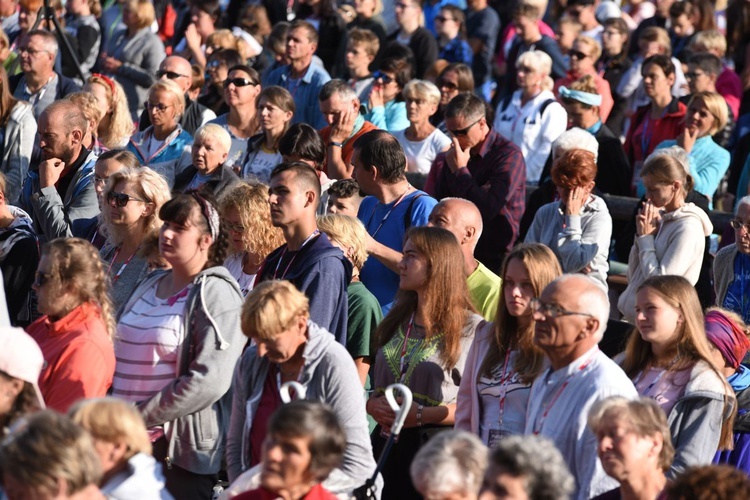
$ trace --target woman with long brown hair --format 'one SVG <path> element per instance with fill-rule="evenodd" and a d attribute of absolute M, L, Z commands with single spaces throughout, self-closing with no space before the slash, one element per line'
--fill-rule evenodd
<path fill-rule="evenodd" d="M 0 163 L 0 169 L 6 178 L 6 187 L 5 196 L 8 203 L 12 205 L 17 205 L 23 183 L 29 168 L 37 129 L 37 124 L 33 111 L 33 107 L 27 102 L 17 100 L 11 93 L 8 80 L 8 76 L 4 68 L 0 66 L 0 144 L 2 144 L 2 157 Z"/>
<path fill-rule="evenodd" d="M 689 281 L 679 276 L 654 276 L 643 282 L 638 288 L 636 302 L 636 331 L 630 336 L 622 364 L 623 369 L 632 380 L 640 395 L 654 399 L 667 414 L 675 453 L 674 460 L 668 476 L 674 477 L 690 466 L 710 464 L 717 450 L 731 449 L 733 445 L 732 434 L 736 400 L 732 390 L 715 364 L 706 335 L 702 310 L 697 293 Z"/>
<path fill-rule="evenodd" d="M 387 432 L 395 416 L 384 396 L 385 387 L 398 381 L 412 389 L 414 400 L 398 442 L 394 446 L 382 471 L 385 482 L 382 498 L 420 498 L 412 486 L 409 475 L 409 465 L 422 444 L 433 434 L 451 428 L 455 422 L 456 399 L 469 348 L 477 326 L 484 321 L 475 313 L 468 290 L 461 249 L 454 235 L 445 229 L 433 227 L 414 227 L 407 232 L 400 265 L 400 286 L 393 306 L 378 328 L 376 334 L 378 346 L 373 373 L 373 395 L 367 403 L 367 411 L 379 425 L 373 433 L 373 447 L 377 457 L 386 442 L 381 433 Z"/>
<path fill-rule="evenodd" d="M 510 434 L 523 434 L 526 420 L 526 409 L 532 382 L 542 370 L 544 355 L 533 343 L 534 322 L 530 304 L 532 299 L 539 296 L 547 284 L 562 274 L 558 259 L 551 250 L 542 244 L 532 243 L 518 246 L 505 257 L 501 273 L 502 279 L 500 299 L 498 304 L 496 322 L 483 324 L 477 331 L 466 361 L 466 366 L 459 390 L 455 428 L 478 434 L 485 444 L 494 445 L 500 437 Z"/>

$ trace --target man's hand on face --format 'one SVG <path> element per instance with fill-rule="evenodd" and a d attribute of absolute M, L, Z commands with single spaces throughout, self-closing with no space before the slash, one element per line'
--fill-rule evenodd
<path fill-rule="evenodd" d="M 58 182 L 66 165 L 63 161 L 57 158 L 51 158 L 42 162 L 39 166 L 39 176 L 41 189 L 42 188 L 53 186 Z"/>

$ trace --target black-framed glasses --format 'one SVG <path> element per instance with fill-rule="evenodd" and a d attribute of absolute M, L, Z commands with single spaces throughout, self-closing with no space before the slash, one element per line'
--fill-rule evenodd
<path fill-rule="evenodd" d="M 125 193 L 118 193 L 111 190 L 107 195 L 107 202 L 111 204 L 114 202 L 116 206 L 121 208 L 126 206 L 131 200 L 143 202 L 147 203 L 147 201 L 143 199 L 132 196 Z"/>
<path fill-rule="evenodd" d="M 174 80 L 178 78 L 183 77 L 187 78 L 189 76 L 175 72 L 171 71 L 158 70 L 156 73 L 157 78 L 161 79 L 165 76 L 170 80 Z"/>
<path fill-rule="evenodd" d="M 566 316 L 579 315 L 594 318 L 594 315 L 587 313 L 571 311 L 565 309 L 555 304 L 546 304 L 537 298 L 533 298 L 530 302 L 531 311 L 534 313 L 538 313 L 548 318 L 554 319 L 554 318 Z"/>
<path fill-rule="evenodd" d="M 480 118 L 473 122 L 473 123 L 462 129 L 456 130 L 450 130 L 449 128 L 449 131 L 452 135 L 457 137 L 462 136 L 466 136 L 471 128 L 481 121 L 483 117 L 480 117 Z"/>
<path fill-rule="evenodd" d="M 750 233 L 750 222 L 743 222 L 742 220 L 733 218 L 729 221 L 732 228 L 736 230 L 741 230 L 739 229 L 744 228 L 746 232 Z"/>
<path fill-rule="evenodd" d="M 373 75 L 374 80 L 380 80 L 385 84 L 389 84 L 394 81 L 394 78 L 388 75 L 383 73 L 380 71 L 376 71 Z"/>
<path fill-rule="evenodd" d="M 450 91 L 454 91 L 458 89 L 458 85 L 452 82 L 447 81 L 443 80 L 438 80 L 437 85 L 438 89 L 445 89 Z"/>
<path fill-rule="evenodd" d="M 223 82 L 223 86 L 225 89 L 228 88 L 230 84 L 234 85 L 236 87 L 242 87 L 251 85 L 256 87 L 257 83 L 251 80 L 245 78 L 241 78 L 228 78 Z"/>
<path fill-rule="evenodd" d="M 35 274 L 35 279 L 33 283 L 36 288 L 43 286 L 47 283 L 52 279 L 53 275 L 42 271 L 37 270 Z"/>
<path fill-rule="evenodd" d="M 160 112 L 164 112 L 165 111 L 169 108 L 173 106 L 172 104 L 166 105 L 167 104 L 157 103 L 153 103 L 147 100 L 146 104 L 146 108 L 150 110 L 155 110 Z"/>
<path fill-rule="evenodd" d="M 230 231 L 238 233 L 243 233 L 246 231 L 246 227 L 240 223 L 233 223 L 225 219 L 222 219 L 222 223 L 227 230 Z"/>
<path fill-rule="evenodd" d="M 585 59 L 589 55 L 579 51 L 573 50 L 569 50 L 569 54 L 572 59 L 579 60 Z"/>

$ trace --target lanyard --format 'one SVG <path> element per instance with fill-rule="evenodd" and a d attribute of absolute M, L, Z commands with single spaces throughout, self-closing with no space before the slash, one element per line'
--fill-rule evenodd
<path fill-rule="evenodd" d="M 117 282 L 124 271 L 132 259 L 139 251 L 142 245 L 136 249 L 136 250 L 123 264 L 118 271 L 112 279 L 111 284 L 112 287 Z M 115 261 L 119 254 L 121 247 L 118 247 L 116 250 L 108 269 L 108 274 L 110 274 Z"/>
<path fill-rule="evenodd" d="M 660 372 L 657 376 L 647 387 L 640 396 L 648 396 L 650 392 L 657 384 L 661 379 L 679 359 L 679 354 L 671 361 L 667 367 Z M 637 385 L 643 377 L 645 370 L 640 372 L 633 385 Z"/>
<path fill-rule="evenodd" d="M 381 220 L 378 226 L 375 230 L 371 235 L 374 239 L 378 233 L 393 211 L 404 199 L 407 194 L 411 191 L 411 185 L 408 185 L 405 191 L 388 211 L 385 215 Z M 371 223 L 377 208 L 378 203 L 376 203 L 373 209 L 369 218 L 367 226 L 369 227 Z"/>
<path fill-rule="evenodd" d="M 507 373 L 508 364 L 510 359 L 511 349 L 507 348 L 502 373 L 500 379 L 501 394 L 499 398 L 499 406 L 498 427 L 499 429 L 502 425 L 504 414 L 504 408 L 508 389 L 508 385 L 513 374 L 512 368 L 510 373 Z"/>
<path fill-rule="evenodd" d="M 277 274 L 281 263 L 285 255 L 287 250 L 287 246 L 284 247 L 275 268 L 273 278 L 274 280 L 279 279 L 284 279 L 289 269 L 295 260 L 300 251 L 304 248 L 307 243 L 311 241 L 314 237 L 320 234 L 320 232 L 317 228 L 312 234 L 305 239 L 300 248 L 297 252 L 295 252 L 290 261 L 286 267 L 280 278 L 277 278 Z"/>
<path fill-rule="evenodd" d="M 594 352 L 572 373 L 568 376 L 560 388 L 556 392 L 551 399 L 545 406 L 544 412 L 542 413 L 541 418 L 536 421 L 533 427 L 533 434 L 536 435 L 540 434 L 544 424 L 551 409 L 569 384 L 572 378 L 583 371 L 588 366 L 595 356 L 599 348 L 595 348 Z"/>

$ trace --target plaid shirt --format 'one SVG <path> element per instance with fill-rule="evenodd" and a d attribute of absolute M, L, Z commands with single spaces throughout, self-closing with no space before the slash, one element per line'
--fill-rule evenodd
<path fill-rule="evenodd" d="M 437 169 L 437 181 L 435 187 L 435 198 L 440 199 L 447 197 L 460 197 L 475 203 L 482 215 L 484 229 L 475 251 L 475 257 L 491 269 L 495 271 L 499 270 L 504 254 L 512 248 L 518 236 L 519 224 L 525 208 L 526 167 L 521 151 L 517 146 L 493 130 L 490 131 L 478 152 L 473 152 L 467 166 L 453 173 L 445 163 L 445 152 L 437 156 L 432 169 Z"/>

